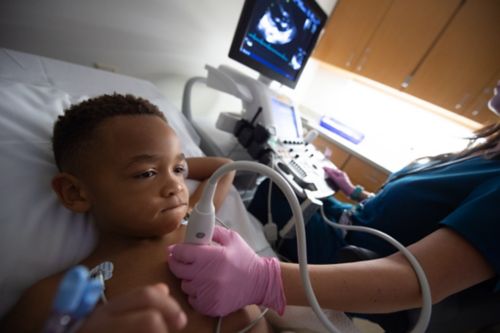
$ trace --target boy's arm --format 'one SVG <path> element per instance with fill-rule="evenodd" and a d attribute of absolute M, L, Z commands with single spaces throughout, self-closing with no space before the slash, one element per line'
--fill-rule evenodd
<path fill-rule="evenodd" d="M 0 332 L 40 332 L 45 322 L 49 316 L 53 299 L 62 275 L 59 274 L 54 276 L 44 279 L 27 290 L 16 304 L 0 322 Z"/>
<path fill-rule="evenodd" d="M 189 170 L 188 178 L 201 181 L 201 183 L 198 187 L 192 194 L 190 197 L 189 204 L 191 210 L 201 197 L 203 189 L 208 181 L 209 177 L 220 167 L 225 164 L 232 162 L 230 159 L 221 157 L 200 157 L 198 158 L 190 158 L 186 159 L 188 166 L 188 172 Z M 216 211 L 220 207 L 226 196 L 234 179 L 235 171 L 227 173 L 219 179 L 214 198 L 214 204 Z"/>

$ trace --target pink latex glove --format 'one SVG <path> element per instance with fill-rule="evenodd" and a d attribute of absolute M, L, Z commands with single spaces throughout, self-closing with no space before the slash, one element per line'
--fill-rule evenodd
<path fill-rule="evenodd" d="M 236 232 L 217 226 L 214 231 L 213 240 L 215 244 L 207 245 L 177 244 L 169 247 L 170 254 L 168 264 L 172 273 L 182 280 L 182 289 L 189 297 L 188 302 L 199 312 L 211 316 L 223 316 L 235 311 L 249 304 L 258 304 L 274 309 L 281 315 L 284 311 L 286 302 L 284 294 L 279 263 L 276 258 L 262 257 L 258 256 Z"/>
<path fill-rule="evenodd" d="M 351 182 L 347 174 L 343 171 L 339 169 L 336 169 L 328 167 L 324 167 L 324 170 L 326 174 L 339 188 L 342 192 L 348 196 L 350 196 L 354 190 L 356 188 L 355 187 Z"/>

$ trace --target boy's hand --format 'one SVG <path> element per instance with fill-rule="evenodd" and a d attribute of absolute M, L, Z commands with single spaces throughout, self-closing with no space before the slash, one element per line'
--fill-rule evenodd
<path fill-rule="evenodd" d="M 177 302 L 169 295 L 169 291 L 167 286 L 163 284 L 158 284 L 141 288 L 111 300 L 110 302 L 95 309 L 87 319 L 81 328 L 78 332 L 83 333 L 111 332 L 130 333 L 148 332 L 155 333 L 165 333 L 169 332 L 169 327 L 178 330 L 182 329 L 187 323 L 187 318 Z"/>
<path fill-rule="evenodd" d="M 343 171 L 339 169 L 330 168 L 328 167 L 324 167 L 324 170 L 329 179 L 331 179 L 339 188 L 345 195 L 350 196 L 354 190 L 356 188 L 355 187 L 351 182 L 347 174 Z"/>

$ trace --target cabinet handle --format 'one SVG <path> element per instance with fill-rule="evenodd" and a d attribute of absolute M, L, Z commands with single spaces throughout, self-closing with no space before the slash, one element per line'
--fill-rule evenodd
<path fill-rule="evenodd" d="M 460 100 L 459 102 L 455 104 L 454 108 L 457 110 L 461 109 L 465 103 L 469 100 L 470 96 L 469 92 L 468 94 L 467 92 Z"/>
<path fill-rule="evenodd" d="M 484 87 L 482 91 L 479 98 L 477 98 L 475 102 L 471 108 L 469 109 L 473 110 L 470 112 L 473 117 L 477 117 L 481 112 L 482 109 L 487 108 L 486 106 L 490 97 L 493 93 L 493 87 Z"/>
<path fill-rule="evenodd" d="M 353 59 L 354 59 L 355 55 L 355 54 L 353 51 L 350 55 L 350 56 L 346 62 L 345 65 L 347 67 L 351 67 Z"/>
<path fill-rule="evenodd" d="M 331 159 L 332 155 L 332 151 L 329 147 L 325 147 L 323 153 L 323 154 L 327 159 Z"/>
<path fill-rule="evenodd" d="M 362 71 L 365 64 L 368 59 L 369 55 L 371 51 L 371 50 L 368 46 L 363 53 L 362 56 L 361 60 L 360 60 L 358 65 L 356 68 L 356 69 L 358 72 Z"/>
<path fill-rule="evenodd" d="M 401 87 L 404 89 L 408 88 L 408 86 L 409 86 L 412 79 L 413 79 L 413 75 L 411 74 L 409 75 L 407 75 L 404 80 L 401 84 Z"/>
<path fill-rule="evenodd" d="M 369 181 L 373 183 L 378 183 L 380 182 L 377 176 L 368 174 L 364 176 L 366 177 L 365 178 Z"/>

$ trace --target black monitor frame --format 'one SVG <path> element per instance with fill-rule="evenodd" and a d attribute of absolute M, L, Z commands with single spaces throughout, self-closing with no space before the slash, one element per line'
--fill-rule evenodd
<path fill-rule="evenodd" d="M 265 0 L 245 0 L 245 2 L 241 13 L 233 39 L 229 53 L 229 57 L 255 70 L 265 77 L 283 84 L 293 89 L 296 85 L 305 66 L 314 48 L 327 19 L 327 15 L 314 0 L 303 0 L 307 7 L 311 9 L 319 18 L 321 23 L 307 47 L 306 53 L 306 57 L 300 69 L 296 72 L 295 77 L 291 79 L 275 71 L 261 63 L 242 53 L 240 49 L 246 34 L 249 29 L 248 25 L 253 15 L 256 4 Z"/>

